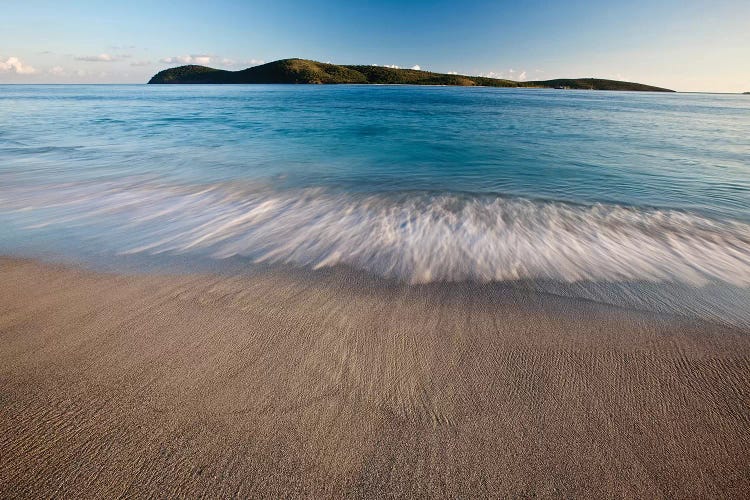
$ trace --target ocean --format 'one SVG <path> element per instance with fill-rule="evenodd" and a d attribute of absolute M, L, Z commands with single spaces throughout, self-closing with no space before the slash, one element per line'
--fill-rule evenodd
<path fill-rule="evenodd" d="M 312 270 L 340 266 L 385 279 L 422 286 L 433 283 L 478 282 L 528 289 L 666 313 L 690 315 L 743 327 L 750 325 L 750 96 L 735 95 L 644 93 L 560 90 L 389 86 L 294 86 L 0 85 L 0 253 L 97 265 L 152 261 L 159 270 L 174 260 L 182 270 L 201 269 L 204 262 L 234 270 L 262 266 L 287 266 Z"/>

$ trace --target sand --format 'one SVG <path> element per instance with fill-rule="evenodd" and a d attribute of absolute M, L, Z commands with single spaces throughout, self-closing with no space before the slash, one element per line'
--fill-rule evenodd
<path fill-rule="evenodd" d="M 107 274 L 4 257 L 0 263 L 0 497 L 233 496 L 383 497 L 387 496 L 596 497 L 747 497 L 750 493 L 750 332 L 685 318 L 644 313 L 495 286 L 465 285 L 406 286 L 374 280 L 350 272 L 298 273 L 267 270 L 242 277 Z"/>

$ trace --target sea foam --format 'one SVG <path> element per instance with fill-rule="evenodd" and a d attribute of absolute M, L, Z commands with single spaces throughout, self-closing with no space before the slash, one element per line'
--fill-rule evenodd
<path fill-rule="evenodd" d="M 26 230 L 60 227 L 84 236 L 94 244 L 118 253 L 157 253 L 194 254 L 219 258 L 242 256 L 257 262 L 282 263 L 318 268 L 343 264 L 382 276 L 417 283 L 472 280 L 477 281 L 551 280 L 562 282 L 669 282 L 697 286 L 722 283 L 737 287 L 750 287 L 750 225 L 740 221 L 721 221 L 682 211 L 595 204 L 589 206 L 488 195 L 417 192 L 362 194 L 319 188 L 277 190 L 265 185 L 241 182 L 206 185 L 176 185 L 154 180 L 134 179 L 105 182 L 87 182 L 5 189 L 0 196 L 0 210 L 18 214 Z"/>

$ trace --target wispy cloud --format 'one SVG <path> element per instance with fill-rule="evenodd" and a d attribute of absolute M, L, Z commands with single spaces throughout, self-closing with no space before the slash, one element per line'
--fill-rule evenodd
<path fill-rule="evenodd" d="M 221 56 L 208 54 L 192 54 L 190 55 L 171 56 L 160 59 L 159 62 L 169 64 L 186 64 L 209 65 L 216 65 L 225 67 L 242 68 L 264 64 L 265 61 L 260 59 L 242 59 L 238 60 Z"/>
<path fill-rule="evenodd" d="M 120 54 L 114 55 L 103 53 L 102 54 L 90 56 L 79 56 L 75 57 L 76 60 L 90 62 L 118 62 L 131 57 L 131 54 Z"/>
<path fill-rule="evenodd" d="M 212 63 L 213 56 L 209 55 L 201 54 L 195 54 L 191 55 L 174 56 L 168 57 L 160 59 L 160 62 L 170 64 L 193 64 L 206 65 Z"/>
<path fill-rule="evenodd" d="M 49 74 L 55 76 L 63 76 L 66 74 L 64 68 L 60 66 L 55 66 L 46 71 Z"/>
<path fill-rule="evenodd" d="M 148 66 L 152 64 L 151 61 L 147 60 L 141 60 L 137 61 L 130 62 L 130 66 L 137 67 L 141 67 Z"/>
<path fill-rule="evenodd" d="M 4 61 L 0 60 L 0 72 L 6 72 L 18 74 L 31 74 L 36 73 L 36 70 L 32 67 L 23 63 L 21 60 L 16 57 L 11 56 Z"/>
<path fill-rule="evenodd" d="M 506 71 L 496 72 L 492 71 L 485 73 L 480 73 L 476 76 L 489 78 L 500 79 L 507 79 L 517 81 L 523 81 L 527 79 L 527 74 L 526 70 L 518 71 L 511 68 Z"/>

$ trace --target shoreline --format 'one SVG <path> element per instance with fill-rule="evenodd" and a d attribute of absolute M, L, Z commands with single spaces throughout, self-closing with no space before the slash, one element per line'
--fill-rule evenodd
<path fill-rule="evenodd" d="M 241 276 L 116 274 L 0 256 L 0 450 L 0 496 L 114 496 L 118 495 L 223 496 L 569 496 L 742 497 L 750 493 L 746 471 L 750 440 L 750 331 L 688 318 L 631 310 L 536 292 L 469 284 L 413 286 L 383 282 L 336 270 L 308 275 L 269 270 Z"/>

